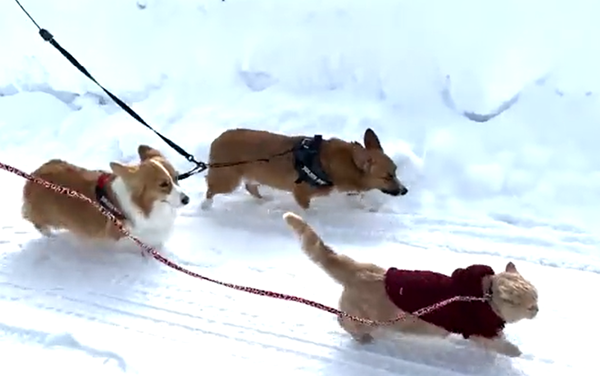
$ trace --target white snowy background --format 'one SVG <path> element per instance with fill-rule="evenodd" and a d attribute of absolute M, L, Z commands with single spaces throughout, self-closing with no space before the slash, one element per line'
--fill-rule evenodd
<path fill-rule="evenodd" d="M 588 0 L 525 1 L 429 0 L 412 1 L 314 0 L 20 0 L 30 13 L 107 88 L 131 105 L 148 122 L 203 161 L 212 139 L 225 129 L 239 126 L 291 133 L 360 140 L 366 126 L 375 129 L 411 192 L 406 197 L 390 198 L 376 192 L 367 198 L 382 205 L 378 213 L 363 211 L 340 197 L 317 200 L 307 219 L 338 251 L 383 265 L 448 272 L 472 263 L 488 263 L 499 271 L 510 259 L 539 288 L 541 312 L 536 319 L 509 326 L 506 333 L 525 353 L 516 359 L 488 354 L 457 338 L 447 341 L 404 337 L 360 347 L 340 330 L 333 315 L 304 306 L 234 291 L 185 276 L 151 259 L 83 247 L 67 237 L 44 240 L 20 216 L 22 179 L 1 171 L 0 268 L 0 373 L 11 376 L 47 373 L 70 375 L 195 375 L 264 374 L 348 376 L 369 375 L 480 375 L 501 376 L 567 374 L 580 376 L 597 374 L 597 288 L 600 284 L 600 259 L 597 215 L 600 203 L 600 98 L 598 5 Z M 192 166 L 118 107 L 42 38 L 14 1 L 0 2 L 0 160 L 29 172 L 49 158 L 63 158 L 90 168 L 107 168 L 109 160 L 132 161 L 141 142 L 161 149 L 182 171 Z M 290 195 L 274 192 L 275 200 L 261 205 L 242 191 L 216 199 L 212 212 L 198 209 L 205 187 L 201 174 L 182 182 L 194 203 L 183 210 L 165 255 L 185 267 L 221 280 L 293 294 L 335 306 L 340 289 L 304 257 L 280 216 L 287 210 L 299 211 Z"/>

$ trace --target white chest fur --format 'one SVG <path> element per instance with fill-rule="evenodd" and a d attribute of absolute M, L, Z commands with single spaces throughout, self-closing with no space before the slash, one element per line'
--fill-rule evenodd
<path fill-rule="evenodd" d="M 112 182 L 111 187 L 118 201 L 121 209 L 128 220 L 128 230 L 135 236 L 145 243 L 156 248 L 160 248 L 170 236 L 173 230 L 175 221 L 177 214 L 176 208 L 168 203 L 159 201 L 155 202 L 148 216 L 145 215 L 142 211 L 131 199 L 131 193 L 122 178 L 118 177 Z"/>

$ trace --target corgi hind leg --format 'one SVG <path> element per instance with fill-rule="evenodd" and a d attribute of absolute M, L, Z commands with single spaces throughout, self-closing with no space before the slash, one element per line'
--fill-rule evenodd
<path fill-rule="evenodd" d="M 34 223 L 33 225 L 39 233 L 46 237 L 53 237 L 54 235 L 54 234 L 49 226 L 47 226 L 36 224 Z"/>
<path fill-rule="evenodd" d="M 265 198 L 264 197 L 259 191 L 259 184 L 250 182 L 246 182 L 245 181 L 244 186 L 247 192 L 249 193 L 254 197 L 261 200 Z"/>
<path fill-rule="evenodd" d="M 36 213 L 33 209 L 30 202 L 25 199 L 21 211 L 23 219 L 31 223 L 38 232 L 45 237 L 49 237 L 54 236 L 50 225 L 48 225 L 46 221 L 38 215 Z"/>
<path fill-rule="evenodd" d="M 56 234 L 53 231 L 53 227 L 50 225 L 41 221 L 33 220 L 30 218 L 26 218 L 40 234 L 46 237 L 52 237 Z"/>
<path fill-rule="evenodd" d="M 210 168 L 206 176 L 207 192 L 206 190 L 205 198 L 201 205 L 202 210 L 206 210 L 212 207 L 214 196 L 221 194 L 225 194 L 233 192 L 241 183 L 242 177 L 234 168 Z"/>
<path fill-rule="evenodd" d="M 261 201 L 259 202 L 265 202 L 270 201 L 274 198 L 270 195 L 266 195 L 260 192 L 259 190 L 260 184 L 248 181 L 248 182 L 243 183 L 246 190 L 250 195 L 259 200 Z"/>

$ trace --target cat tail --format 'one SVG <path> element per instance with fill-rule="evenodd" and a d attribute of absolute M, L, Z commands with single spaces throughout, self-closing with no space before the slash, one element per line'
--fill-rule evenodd
<path fill-rule="evenodd" d="M 357 277 L 357 275 L 362 269 L 361 265 L 351 258 L 347 256 L 337 254 L 332 248 L 325 244 L 319 235 L 299 216 L 291 212 L 287 212 L 282 216 L 286 222 L 300 238 L 302 249 L 310 259 L 318 265 L 332 278 L 340 284 L 351 284 Z"/>

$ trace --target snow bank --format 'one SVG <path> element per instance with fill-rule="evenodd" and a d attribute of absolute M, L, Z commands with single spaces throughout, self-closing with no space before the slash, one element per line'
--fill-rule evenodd
<path fill-rule="evenodd" d="M 62 44 L 79 58 L 101 81 L 121 95 L 131 92 L 145 92 L 167 79 L 183 80 L 202 89 L 226 90 L 243 83 L 255 89 L 275 84 L 288 90 L 309 94 L 323 90 L 350 90 L 369 97 L 389 99 L 407 105 L 425 107 L 437 94 L 436 83 L 451 75 L 458 103 L 470 109 L 484 108 L 509 98 L 522 89 L 523 85 L 548 74 L 551 68 L 585 60 L 577 72 L 567 72 L 562 84 L 569 86 L 584 70 L 591 73 L 599 58 L 591 60 L 587 49 L 592 46 L 595 21 L 585 1 L 550 6 L 539 0 L 524 5 L 517 0 L 483 3 L 471 0 L 449 2 L 426 0 L 418 3 L 403 1 L 373 4 L 357 0 L 347 0 L 281 2 L 276 0 L 239 0 L 224 2 L 213 0 L 145 0 L 143 10 L 135 0 L 80 1 L 57 0 L 52 2 L 29 0 L 22 2 L 41 25 L 51 31 Z M 0 86 L 30 87 L 49 83 L 54 89 L 80 92 L 96 89 L 37 35 L 34 27 L 13 2 L 5 2 L 0 10 L 12 20 L 0 26 L 1 41 L 11 59 L 3 63 L 5 70 Z M 567 59 L 568 55 L 578 55 L 576 59 Z"/>
<path fill-rule="evenodd" d="M 589 2 L 584 0 L 552 4 L 540 1 L 436 1 L 371 3 L 357 0 L 301 1 L 258 0 L 202 1 L 164 0 L 48 1 L 22 0 L 30 13 L 82 62 L 97 79 L 129 103 L 152 124 L 204 160 L 210 140 L 225 128 L 243 126 L 297 133 L 320 133 L 358 139 L 367 125 L 375 128 L 403 168 L 412 194 L 400 203 L 402 210 L 471 211 L 506 220 L 527 215 L 582 225 L 592 218 L 592 202 L 598 202 L 600 186 L 599 154 L 595 150 L 598 116 L 598 58 L 591 47 L 597 26 Z M 93 157 L 90 163 L 105 164 L 108 158 L 132 159 L 137 143 L 148 142 L 166 149 L 166 145 L 104 98 L 104 94 L 36 34 L 36 29 L 13 2 L 2 2 L 0 13 L 9 17 L 0 26 L 0 40 L 6 57 L 0 63 L 0 129 L 3 139 L 14 143 L 0 154 L 30 166 L 49 156 Z M 461 113 L 484 115 L 494 112 L 513 97 L 513 106 L 485 123 L 470 122 Z M 34 125 L 27 111 L 43 112 L 44 124 Z M 16 144 L 29 140 L 29 146 L 18 153 Z M 185 161 L 167 151 L 185 169 Z M 60 145 L 69 142 L 69 151 Z"/>

